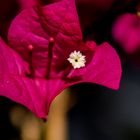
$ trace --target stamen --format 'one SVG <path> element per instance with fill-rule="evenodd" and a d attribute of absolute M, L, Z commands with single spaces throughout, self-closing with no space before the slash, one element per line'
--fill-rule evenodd
<path fill-rule="evenodd" d="M 50 37 L 49 41 L 50 43 L 54 43 L 54 38 L 52 37 Z"/>
<path fill-rule="evenodd" d="M 49 40 L 48 53 L 48 63 L 47 70 L 46 79 L 49 79 L 50 77 L 51 65 L 53 54 L 53 49 L 52 51 L 54 44 L 54 38 L 52 37 L 51 36 Z"/>
<path fill-rule="evenodd" d="M 32 56 L 33 56 L 33 52 L 34 46 L 30 44 L 28 47 L 29 53 L 29 64 L 30 74 L 29 72 L 28 76 L 33 78 L 34 76 L 35 71 L 34 73 L 34 71 L 32 59 L 33 59 Z"/>
<path fill-rule="evenodd" d="M 33 45 L 30 44 L 28 47 L 29 51 L 33 51 L 34 48 Z"/>

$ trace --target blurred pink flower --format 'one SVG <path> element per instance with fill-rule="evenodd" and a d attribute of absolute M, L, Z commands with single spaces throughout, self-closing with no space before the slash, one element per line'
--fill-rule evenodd
<path fill-rule="evenodd" d="M 140 17 L 138 15 L 134 14 L 127 13 L 121 16 L 116 20 L 112 31 L 114 39 L 119 43 L 117 44 L 120 44 L 127 53 L 134 53 L 140 46 Z"/>
<path fill-rule="evenodd" d="M 108 43 L 104 43 L 97 47 L 95 42 L 91 41 L 84 43 L 82 39 L 82 33 L 81 31 L 74 0 L 63 0 L 59 2 L 45 6 L 45 7 L 38 6 L 24 10 L 14 19 L 9 30 L 8 38 L 9 40 L 9 44 L 13 49 L 9 48 L 1 39 L 0 44 L 0 94 L 9 98 L 27 107 L 40 118 L 45 118 L 47 117 L 50 105 L 54 98 L 62 91 L 66 88 L 72 85 L 79 83 L 85 82 L 102 85 L 113 89 L 118 89 L 120 81 L 121 75 L 121 66 L 119 57 L 116 52 Z"/>

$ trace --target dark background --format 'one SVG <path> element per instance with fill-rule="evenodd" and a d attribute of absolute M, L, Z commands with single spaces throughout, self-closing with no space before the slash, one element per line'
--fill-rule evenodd
<path fill-rule="evenodd" d="M 69 110 L 68 115 L 68 120 L 69 140 L 140 140 L 140 58 L 139 52 L 132 55 L 127 55 L 121 48 L 118 44 L 113 41 L 111 34 L 111 28 L 114 21 L 118 16 L 127 12 L 136 13 L 136 6 L 139 1 L 137 0 L 114 0 L 111 6 L 104 10 L 97 7 L 92 6 L 79 4 L 77 7 L 82 28 L 84 37 L 84 39 L 93 39 L 99 44 L 105 41 L 109 42 L 117 51 L 120 56 L 122 63 L 123 70 L 123 74 L 119 91 L 115 91 L 96 85 L 85 84 L 73 86 L 70 90 L 74 93 L 70 96 L 73 96 L 77 100 L 76 104 Z M 3 97 L 0 97 L 0 140 L 20 140 L 20 130 L 18 129 L 11 123 L 9 114 L 11 108 L 17 104 Z M 11 21 L 20 10 L 19 6 L 16 0 L 0 0 L 0 34 L 6 42 L 7 31 Z M 89 22 L 84 23 L 84 19 L 89 20 Z M 87 18 L 83 18 L 84 15 Z"/>

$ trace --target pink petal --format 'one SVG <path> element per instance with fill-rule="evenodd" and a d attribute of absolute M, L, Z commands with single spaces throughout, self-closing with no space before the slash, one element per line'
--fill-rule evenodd
<path fill-rule="evenodd" d="M 114 89 L 118 89 L 119 87 L 121 75 L 122 74 L 121 63 L 119 57 L 114 49 L 107 43 L 103 43 L 103 44 L 97 47 L 95 51 L 94 55 L 91 62 L 84 67 L 84 68 L 72 70 L 73 71 L 69 74 L 69 78 L 76 77 L 81 77 L 78 82 L 81 83 L 81 82 L 85 82 L 97 84 L 110 88 Z"/>
<path fill-rule="evenodd" d="M 121 63 L 119 57 L 114 49 L 108 43 L 104 43 L 101 45 L 97 47 L 94 42 L 88 42 L 86 44 L 95 49 L 94 55 L 90 64 L 87 64 L 86 67 L 79 69 L 73 69 L 65 80 L 61 80 L 53 79 L 48 81 L 47 88 L 48 92 L 46 93 L 49 95 L 48 104 L 46 101 L 47 105 L 47 113 L 48 113 L 50 105 L 56 96 L 58 96 L 64 89 L 76 84 L 83 83 L 88 83 L 97 84 L 113 89 L 117 90 L 118 89 L 120 85 L 120 81 L 122 73 Z"/>
<path fill-rule="evenodd" d="M 6 45 L 2 39 L 0 39 L 0 95 L 8 98 L 14 101 L 23 105 L 32 111 L 37 117 L 42 118 L 46 118 L 49 110 L 49 105 L 52 101 L 52 97 L 58 95 L 63 88 L 64 84 L 64 82 L 60 80 L 55 79 L 53 80 L 35 79 L 27 78 L 25 73 L 26 73 L 27 66 L 25 62 L 21 59 L 21 57 L 12 50 Z"/>
<path fill-rule="evenodd" d="M 3 96 L 4 96 L 14 101 L 23 105 L 32 111 L 37 116 L 41 118 L 47 115 L 43 113 L 44 110 L 44 95 L 43 97 L 44 89 L 43 87 L 45 83 L 46 86 L 46 83 L 38 80 L 34 80 L 20 76 L 17 76 L 5 74 L 6 75 L 0 75 L 0 95 Z M 45 90 L 46 92 L 46 88 L 45 86 Z M 38 83 L 40 84 L 37 84 Z M 42 110 L 43 108 L 43 111 Z"/>
<path fill-rule="evenodd" d="M 12 47 L 20 53 L 24 59 L 26 59 L 29 63 L 28 48 L 30 44 L 34 46 L 33 55 L 33 66 L 35 70 L 35 75 L 39 77 L 45 77 L 46 75 L 48 60 L 48 50 L 49 40 L 52 36 L 54 39 L 53 55 L 54 58 L 59 58 L 59 60 L 55 60 L 53 61 L 64 63 L 63 60 L 64 60 L 63 55 L 66 56 L 71 52 L 73 51 L 73 49 L 78 47 L 80 42 L 82 41 L 82 35 L 78 18 L 75 6 L 74 0 L 68 1 L 70 0 L 63 0 L 63 1 L 45 6 L 44 8 L 32 9 L 26 10 L 20 13 L 13 21 L 9 30 L 9 36 L 8 34 L 9 41 Z M 55 68 L 54 71 L 55 73 Z"/>
<path fill-rule="evenodd" d="M 24 75 L 26 71 L 27 73 L 28 71 L 28 64 L 23 61 L 20 56 L 9 47 L 6 45 L 4 41 L 0 38 L 0 61 L 1 59 L 0 64 L 0 72 L 13 74 L 16 75 Z"/>
<path fill-rule="evenodd" d="M 88 83 L 97 84 L 113 89 L 117 90 L 118 89 L 120 85 L 120 81 L 122 73 L 121 63 L 119 57 L 114 49 L 108 43 L 104 43 L 101 45 L 97 47 L 96 46 L 94 42 L 88 42 L 85 44 L 90 46 L 88 47 L 94 48 L 95 52 L 91 62 L 89 63 L 91 64 L 87 64 L 86 67 L 78 69 L 73 69 L 64 81 L 64 82 L 60 80 L 57 82 L 56 83 L 55 79 L 51 81 L 55 83 L 53 88 L 51 82 L 50 85 L 47 87 L 53 89 L 50 93 L 51 94 L 49 99 L 48 109 L 46 110 L 49 110 L 49 107 L 52 102 L 56 96 L 60 94 L 60 91 L 63 91 L 64 89 L 69 87 L 75 84 L 84 83 Z"/>
<path fill-rule="evenodd" d="M 97 47 L 95 43 L 96 42 L 87 42 L 86 45 L 90 45 L 87 47 L 91 48 L 95 49 L 93 50 L 95 51 L 93 56 L 92 61 L 83 68 L 77 69 L 73 69 L 69 74 L 67 77 L 67 79 L 61 80 L 54 79 L 49 81 L 51 81 L 48 87 L 50 90 L 50 92 L 48 92 L 50 99 L 49 97 L 48 106 L 47 110 L 49 110 L 49 107 L 52 102 L 56 96 L 60 94 L 60 92 L 64 90 L 64 89 L 76 84 L 83 83 L 88 83 L 97 84 L 113 89 L 117 90 L 118 89 L 120 85 L 120 81 L 122 73 L 121 63 L 118 55 L 116 51 L 108 43 L 104 43 Z"/>
<path fill-rule="evenodd" d="M 84 68 L 73 70 L 71 72 L 68 76 L 67 79 L 51 79 L 47 80 L 36 78 L 35 79 L 27 78 L 25 74 L 27 68 L 25 62 L 12 50 L 1 40 L 0 41 L 0 62 L 3 66 L 4 67 L 0 67 L 0 95 L 3 96 L 10 98 L 10 99 L 23 105 L 32 111 L 37 117 L 42 118 L 47 118 L 47 117 L 49 110 L 50 105 L 56 96 L 60 94 L 64 89 L 72 85 L 84 82 L 88 82 L 101 85 L 104 86 L 114 89 L 118 89 L 121 75 L 121 67 L 119 58 L 116 52 L 115 51 L 109 44 L 105 43 L 98 47 L 95 46 L 97 45 L 93 42 L 88 42 L 85 44 L 89 47 L 87 48 L 91 48 L 95 51 L 91 62 Z"/>
<path fill-rule="evenodd" d="M 10 74 L 1 74 L 1 71 L 0 73 L 0 95 L 8 98 L 26 107 L 31 111 L 38 117 L 42 119 L 47 119 L 47 118 L 49 111 L 50 104 L 51 104 L 55 96 L 56 97 L 64 88 L 64 82 L 60 80 L 49 80 L 37 79 L 33 79 L 27 78 L 23 76 L 18 76 Z"/>

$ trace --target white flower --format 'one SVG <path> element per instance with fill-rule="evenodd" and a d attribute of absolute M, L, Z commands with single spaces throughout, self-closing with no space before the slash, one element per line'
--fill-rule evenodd
<path fill-rule="evenodd" d="M 75 51 L 70 54 L 68 59 L 67 59 L 72 65 L 74 69 L 81 68 L 81 67 L 85 67 L 86 60 L 84 55 L 81 55 L 83 54 L 79 51 Z"/>

